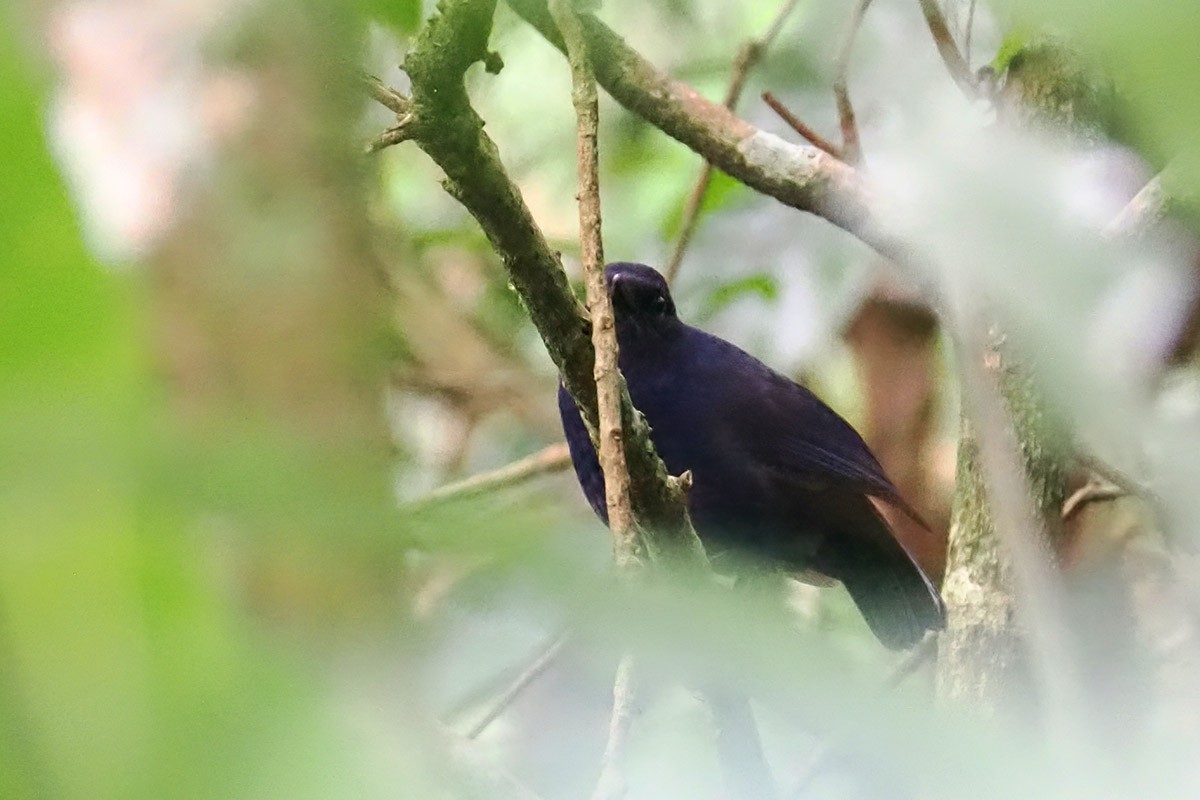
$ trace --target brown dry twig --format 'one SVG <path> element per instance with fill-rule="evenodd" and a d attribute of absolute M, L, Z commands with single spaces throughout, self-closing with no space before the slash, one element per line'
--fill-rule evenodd
<path fill-rule="evenodd" d="M 771 109 L 800 136 L 823 151 L 849 164 L 858 164 L 861 160 L 861 146 L 855 114 L 848 94 L 848 70 L 851 50 L 871 0 L 857 0 L 848 22 L 834 60 L 834 73 L 833 88 L 843 143 L 841 147 L 837 147 L 816 132 L 769 92 L 763 94 L 762 98 Z"/>
<path fill-rule="evenodd" d="M 396 115 L 397 123 L 369 141 L 365 148 L 367 154 L 375 153 L 390 146 L 404 142 L 412 137 L 411 126 L 414 120 L 411 101 L 399 92 L 387 86 L 374 76 L 364 75 L 363 80 L 372 98 Z"/>
<path fill-rule="evenodd" d="M 798 0 L 785 0 L 762 36 L 743 43 L 735 57 L 733 71 L 722 102 L 724 107 L 731 110 L 735 109 L 750 71 L 756 66 L 782 29 L 784 24 L 798 4 Z M 706 160 L 684 209 L 680 230 L 675 247 L 664 269 L 664 274 L 668 282 L 673 282 L 677 276 L 685 253 L 695 232 L 701 205 L 711 182 L 713 166 Z"/>
<path fill-rule="evenodd" d="M 770 92 L 764 92 L 761 96 L 764 102 L 794 131 L 813 145 L 832 156 L 842 161 L 843 157 L 841 149 L 823 137 L 800 119 Z"/>
<path fill-rule="evenodd" d="M 1152 178 L 1104 228 L 1101 235 L 1106 239 L 1136 238 L 1151 229 L 1167 215 L 1169 200 L 1164 184 L 1164 179 L 1167 169 Z"/>
<path fill-rule="evenodd" d="M 633 656 L 627 653 L 620 661 L 614 682 L 612 711 L 605 751 L 602 758 L 600 774 L 592 795 L 592 800 L 615 800 L 624 796 L 627 790 L 624 766 L 626 749 L 636 712 L 636 666 Z"/>
<path fill-rule="evenodd" d="M 377 77 L 368 74 L 363 76 L 364 83 L 373 99 L 393 112 L 398 118 L 407 115 L 411 109 L 411 100 L 399 92 L 381 82 Z"/>
<path fill-rule="evenodd" d="M 978 95 L 976 78 L 968 63 L 959 50 L 949 29 L 948 24 L 936 0 L 919 0 L 920 6 L 939 53 L 951 77 L 967 97 L 973 99 Z"/>
<path fill-rule="evenodd" d="M 861 146 L 855 114 L 848 94 L 848 75 L 850 55 L 855 39 L 872 0 L 857 0 L 844 34 L 834 62 L 834 75 L 833 88 L 843 143 L 841 150 L 844 160 L 851 164 L 858 164 L 861 160 Z"/>
<path fill-rule="evenodd" d="M 618 367 L 618 352 L 613 311 L 605 280 L 598 170 L 598 97 L 586 45 L 578 18 L 569 0 L 550 0 L 550 10 L 564 38 L 572 76 L 572 99 L 577 119 L 578 195 L 581 247 L 592 340 L 595 355 L 593 375 L 596 387 L 598 408 L 597 453 L 604 479 L 608 522 L 613 538 L 615 559 L 619 569 L 633 568 L 641 558 L 639 539 L 632 510 L 630 482 L 624 453 L 620 400 L 625 384 Z"/>
<path fill-rule="evenodd" d="M 409 126 L 413 119 L 411 115 L 401 119 L 397 125 L 387 129 L 369 141 L 365 147 L 365 154 L 372 154 L 394 145 L 399 144 L 412 138 Z"/>
<path fill-rule="evenodd" d="M 578 17 L 569 0 L 550 0 L 550 11 L 564 38 L 572 76 L 572 99 L 576 114 L 581 248 L 595 357 L 594 376 L 598 401 L 597 453 L 604 480 L 608 522 L 613 538 L 614 556 L 618 569 L 628 580 L 643 562 L 642 549 L 632 509 L 630 483 L 622 441 L 620 398 L 625 383 L 618 367 L 618 349 L 612 303 L 606 287 L 602 240 L 598 166 L 598 97 L 587 48 Z M 615 680 L 609 731 L 599 777 L 592 796 L 596 800 L 623 797 L 626 791 L 625 751 L 633 718 L 635 664 L 633 656 L 626 652 L 619 664 Z"/>

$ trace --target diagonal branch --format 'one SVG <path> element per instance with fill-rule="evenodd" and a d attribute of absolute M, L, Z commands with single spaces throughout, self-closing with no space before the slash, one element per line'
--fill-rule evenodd
<path fill-rule="evenodd" d="M 436 489 L 407 503 L 406 508 L 414 511 L 423 509 L 451 501 L 469 498 L 518 485 L 538 476 L 564 470 L 571 465 L 569 453 L 565 444 L 560 442 L 546 447 L 536 452 L 493 471 L 478 474 Z"/>
<path fill-rule="evenodd" d="M 732 111 L 738 103 L 749 73 L 757 64 L 783 28 L 784 24 L 798 4 L 798 0 L 786 0 L 780 7 L 765 33 L 761 37 L 744 42 L 734 59 L 734 68 L 722 103 L 724 107 Z M 674 282 L 682 263 L 683 256 L 694 234 L 702 202 L 710 184 L 714 165 L 705 160 L 692 193 L 688 199 L 676 245 L 664 270 L 664 274 L 668 282 Z"/>
<path fill-rule="evenodd" d="M 744 121 L 722 106 L 705 99 L 693 89 L 664 75 L 608 28 L 589 14 L 580 16 L 598 82 L 616 101 L 685 145 L 735 179 L 794 208 L 816 214 L 851 233 L 890 258 L 906 264 L 905 249 L 898 239 L 879 225 L 872 215 L 873 199 L 857 170 L 816 148 L 789 143 Z M 544 0 L 506 0 L 511 7 L 561 51 L 563 42 L 547 12 Z"/>
<path fill-rule="evenodd" d="M 553 664 L 567 644 L 571 631 L 567 629 L 559 632 L 528 666 L 524 668 L 465 735 L 465 739 L 472 740 L 477 738 L 516 701 L 525 690 Z"/>
<path fill-rule="evenodd" d="M 918 0 L 930 32 L 950 76 L 968 98 L 974 98 L 978 94 L 976 80 L 967 61 L 960 52 L 949 29 L 948 24 L 936 0 Z"/>
<path fill-rule="evenodd" d="M 625 777 L 625 765 L 627 744 L 636 712 L 636 666 L 634 658 L 627 653 L 619 662 L 613 690 L 613 704 L 606 747 L 602 758 L 600 775 L 592 795 L 592 800 L 617 800 L 625 796 L 628 789 Z"/>
<path fill-rule="evenodd" d="M 798 117 L 789 109 L 771 92 L 764 92 L 761 96 L 762 100 L 794 131 L 810 143 L 834 157 L 843 160 L 843 155 L 840 148 L 823 137 Z"/>
<path fill-rule="evenodd" d="M 596 431 L 599 419 L 596 386 L 593 378 L 594 352 L 589 336 L 590 320 L 572 293 L 556 253 L 551 251 L 522 197 L 505 172 L 495 146 L 483 129 L 483 122 L 471 106 L 464 86 L 464 73 L 475 61 L 494 62 L 486 49 L 496 0 L 444 0 L 417 36 L 404 64 L 412 83 L 411 138 L 444 170 L 446 189 L 476 218 L 502 261 L 564 381 L 591 429 Z M 629 467 L 634 513 L 644 528 L 654 531 L 647 541 L 654 553 L 677 554 L 693 564 L 703 563 L 703 553 L 686 513 L 687 480 L 669 476 L 650 440 L 648 427 L 622 390 L 621 409 L 625 455 Z"/>

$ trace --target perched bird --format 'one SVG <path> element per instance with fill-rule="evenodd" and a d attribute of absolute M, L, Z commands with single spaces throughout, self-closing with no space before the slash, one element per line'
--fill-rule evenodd
<path fill-rule="evenodd" d="M 899 494 L 856 430 L 812 393 L 730 343 L 680 322 L 665 279 L 650 266 L 617 262 L 606 268 L 606 282 L 613 302 L 621 369 L 634 405 L 646 416 L 655 446 L 672 475 L 689 469 L 694 477 L 688 505 L 695 529 L 715 562 L 728 554 L 797 572 L 814 573 L 842 581 L 879 641 L 893 649 L 915 645 L 926 630 L 943 627 L 944 610 L 937 590 L 900 543 L 869 498 L 879 499 L 925 525 Z M 590 437 L 571 396 L 560 386 L 559 410 L 577 477 L 592 508 L 607 523 L 603 476 Z"/>

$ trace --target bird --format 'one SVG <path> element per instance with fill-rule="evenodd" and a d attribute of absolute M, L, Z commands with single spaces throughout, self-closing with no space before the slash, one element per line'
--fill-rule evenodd
<path fill-rule="evenodd" d="M 620 367 L 634 406 L 644 415 L 656 450 L 671 474 L 692 473 L 688 504 L 693 526 L 714 563 L 750 564 L 843 584 L 878 641 L 891 650 L 908 648 L 944 624 L 944 605 L 937 589 L 896 536 L 872 499 L 893 507 L 928 530 L 928 526 L 900 494 L 857 431 L 813 393 L 731 343 L 681 322 L 664 276 L 649 266 L 618 261 L 605 267 L 606 288 L 612 301 Z M 591 438 L 571 395 L 560 383 L 557 404 L 576 477 L 593 511 L 607 524 L 604 479 Z"/>

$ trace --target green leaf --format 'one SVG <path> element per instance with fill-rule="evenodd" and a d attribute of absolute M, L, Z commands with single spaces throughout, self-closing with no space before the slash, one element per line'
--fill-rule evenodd
<path fill-rule="evenodd" d="M 699 209 L 698 219 L 712 212 L 730 207 L 750 196 L 749 191 L 744 185 L 719 170 L 713 169 L 710 182 Z M 682 224 L 684 211 L 694 190 L 694 185 L 689 185 L 685 193 L 680 196 L 663 221 L 661 230 L 664 239 L 672 239 L 679 234 Z"/>
<path fill-rule="evenodd" d="M 423 5 L 421 0 L 366 0 L 365 6 L 368 16 L 403 36 L 409 36 L 416 32 L 423 18 Z"/>
<path fill-rule="evenodd" d="M 717 285 L 708 295 L 699 315 L 699 319 L 709 319 L 741 299 L 748 297 L 757 297 L 768 302 L 776 302 L 779 296 L 779 286 L 774 276 L 764 271 Z"/>

